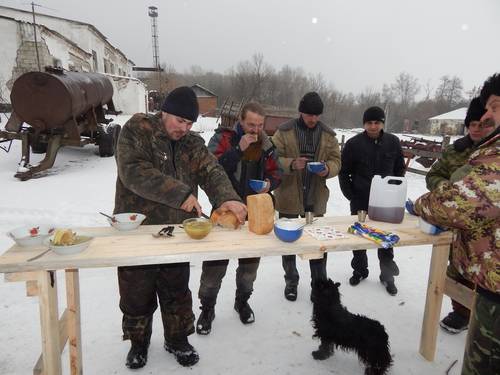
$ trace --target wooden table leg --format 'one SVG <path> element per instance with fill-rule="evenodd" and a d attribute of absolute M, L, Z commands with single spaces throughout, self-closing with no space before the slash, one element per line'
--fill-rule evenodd
<path fill-rule="evenodd" d="M 83 374 L 82 361 L 81 324 L 80 311 L 80 298 L 79 277 L 79 273 L 78 269 L 70 269 L 65 270 L 67 299 L 68 321 L 68 334 L 69 350 L 71 375 L 79 375 Z"/>
<path fill-rule="evenodd" d="M 446 276 L 446 270 L 449 253 L 449 244 L 444 245 L 434 245 L 432 251 L 426 299 L 419 351 L 424 358 L 429 361 L 433 361 L 435 354 L 438 329 Z"/>
<path fill-rule="evenodd" d="M 57 292 L 56 271 L 40 271 L 38 274 L 39 298 L 42 344 L 43 366 L 44 374 L 57 375 L 62 375 L 62 370 L 60 350 L 59 325 L 58 302 Z"/>

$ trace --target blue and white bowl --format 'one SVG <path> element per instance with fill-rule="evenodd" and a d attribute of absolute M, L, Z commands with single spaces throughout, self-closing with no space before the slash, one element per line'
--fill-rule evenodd
<path fill-rule="evenodd" d="M 266 186 L 266 181 L 254 179 L 250 179 L 249 181 L 249 185 L 250 187 L 253 191 L 258 193 L 259 192 Z"/>
<path fill-rule="evenodd" d="M 276 221 L 274 225 L 274 232 L 277 237 L 281 240 L 285 242 L 293 242 L 297 240 L 301 237 L 303 233 L 303 229 L 304 225 L 298 222 L 287 219 L 281 219 Z"/>
<path fill-rule="evenodd" d="M 325 164 L 322 162 L 308 162 L 307 165 L 307 169 L 312 173 L 319 173 L 325 170 Z"/>

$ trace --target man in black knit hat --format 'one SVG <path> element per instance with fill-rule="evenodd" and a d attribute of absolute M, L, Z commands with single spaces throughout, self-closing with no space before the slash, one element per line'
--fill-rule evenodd
<path fill-rule="evenodd" d="M 202 185 L 215 208 L 220 207 L 232 211 L 243 224 L 247 213 L 245 206 L 233 188 L 223 168 L 205 146 L 203 138 L 190 131 L 193 123 L 198 118 L 198 103 L 195 93 L 188 87 L 180 87 L 170 93 L 163 104 L 161 112 L 155 115 L 135 114 L 123 127 L 118 141 L 116 154 L 118 175 L 116 185 L 114 213 L 136 212 L 146 215 L 145 224 L 170 224 L 181 223 L 185 219 L 201 215 L 201 207 L 197 199 L 198 184 Z M 118 267 L 118 275 L 120 298 L 120 308 L 123 313 L 122 327 L 124 340 L 131 340 L 131 348 L 126 359 L 126 366 L 132 369 L 142 368 L 146 363 L 152 330 L 153 313 L 160 303 L 164 335 L 164 349 L 175 356 L 178 363 L 184 366 L 192 366 L 198 362 L 199 355 L 186 338 L 195 331 L 191 292 L 188 285 L 190 272 L 189 263 L 174 263 L 142 266 Z"/>
<path fill-rule="evenodd" d="M 340 187 L 344 195 L 350 202 L 351 215 L 356 215 L 359 210 L 367 211 L 368 207 L 371 182 L 374 175 L 389 176 L 403 176 L 405 171 L 405 165 L 401 146 L 398 138 L 392 134 L 384 132 L 385 114 L 381 107 L 369 107 L 364 113 L 363 122 L 365 131 L 349 139 L 342 150 L 342 164 L 339 176 Z M 394 282 L 394 276 L 399 275 L 399 270 L 395 262 L 392 248 L 385 249 L 379 248 L 378 253 L 381 271 L 379 279 L 390 295 L 397 295 L 397 289 Z M 368 263 L 366 250 L 355 250 L 351 264 L 354 275 L 348 280 L 352 286 L 356 286 L 364 279 L 368 277 Z"/>
<path fill-rule="evenodd" d="M 281 125 L 273 137 L 283 171 L 282 181 L 280 185 L 274 192 L 276 200 L 276 208 L 279 213 L 280 217 L 292 218 L 303 217 L 307 211 L 317 216 L 322 216 L 326 211 L 326 206 L 329 196 L 329 191 L 326 185 L 326 180 L 337 175 L 340 168 L 340 151 L 335 132 L 328 126 L 320 121 L 320 116 L 323 111 L 323 103 L 319 95 L 315 92 L 309 92 L 301 99 L 298 110 L 300 114 L 299 118 L 291 120 Z M 285 286 L 284 293 L 286 300 L 295 301 L 297 297 L 297 287 L 299 279 L 295 255 L 287 255 L 282 257 L 282 261 L 285 272 Z M 310 260 L 311 279 L 312 283 L 317 280 L 327 279 L 326 264 L 326 252 L 322 259 Z M 307 169 L 307 162 L 323 162 L 323 169 L 315 174 Z"/>

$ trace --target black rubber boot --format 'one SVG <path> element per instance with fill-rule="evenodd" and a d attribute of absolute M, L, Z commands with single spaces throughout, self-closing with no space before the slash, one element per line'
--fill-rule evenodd
<path fill-rule="evenodd" d="M 194 347 L 189 343 L 187 337 L 170 341 L 165 339 L 164 346 L 165 350 L 173 354 L 179 364 L 185 367 L 189 367 L 195 365 L 199 361 L 199 357 L 198 353 Z"/>
<path fill-rule="evenodd" d="M 126 367 L 133 369 L 138 369 L 143 367 L 146 365 L 148 356 L 149 340 L 146 342 L 138 342 L 132 340 L 131 348 L 127 354 L 126 363 Z"/>
<path fill-rule="evenodd" d="M 297 286 L 295 285 L 286 285 L 284 290 L 284 294 L 285 298 L 289 301 L 295 301 L 297 298 Z"/>
<path fill-rule="evenodd" d="M 204 335 L 208 335 L 211 331 L 212 327 L 212 323 L 215 318 L 215 314 L 214 307 L 207 307 L 201 306 L 200 309 L 201 309 L 201 313 L 196 324 L 196 330 L 197 334 Z"/>
<path fill-rule="evenodd" d="M 238 312 L 240 319 L 240 321 L 244 324 L 250 324 L 254 322 L 255 320 L 254 312 L 253 311 L 246 300 L 235 299 L 234 309 Z"/>

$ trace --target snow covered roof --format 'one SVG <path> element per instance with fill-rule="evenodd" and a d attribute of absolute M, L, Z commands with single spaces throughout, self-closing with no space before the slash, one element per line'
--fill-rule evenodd
<path fill-rule="evenodd" d="M 463 107 L 446 113 L 429 118 L 429 120 L 464 120 L 466 116 L 467 111 L 467 107 Z"/>

